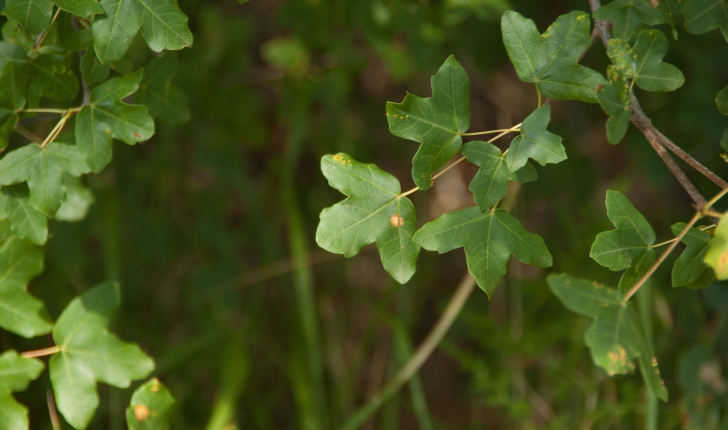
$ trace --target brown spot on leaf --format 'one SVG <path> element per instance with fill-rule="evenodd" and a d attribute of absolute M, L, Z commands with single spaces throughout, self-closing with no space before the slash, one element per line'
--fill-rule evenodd
<path fill-rule="evenodd" d="M 401 227 L 404 223 L 405 221 L 403 217 L 398 214 L 394 214 L 390 219 L 390 223 L 393 227 L 397 228 Z"/>
<path fill-rule="evenodd" d="M 134 131 L 133 135 L 135 138 L 140 139 L 141 139 L 142 136 L 139 133 L 135 132 Z"/>
<path fill-rule="evenodd" d="M 150 412 L 149 408 L 145 405 L 141 404 L 137 405 L 135 405 L 133 409 L 136 420 L 141 422 L 146 420 L 150 417 Z"/>

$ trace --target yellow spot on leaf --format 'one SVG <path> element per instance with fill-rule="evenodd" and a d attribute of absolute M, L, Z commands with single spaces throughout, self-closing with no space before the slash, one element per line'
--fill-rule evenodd
<path fill-rule="evenodd" d="M 141 404 L 137 405 L 135 405 L 133 409 L 136 420 L 140 422 L 147 420 L 149 418 L 150 414 L 149 408 L 145 405 Z"/>
<path fill-rule="evenodd" d="M 404 223 L 405 221 L 403 217 L 398 214 L 394 214 L 390 219 L 390 223 L 393 227 L 397 228 L 401 227 Z"/>

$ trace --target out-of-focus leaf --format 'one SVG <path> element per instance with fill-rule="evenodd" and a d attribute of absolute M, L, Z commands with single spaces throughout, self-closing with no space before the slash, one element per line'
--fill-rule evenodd
<path fill-rule="evenodd" d="M 321 162 L 321 169 L 330 186 L 347 195 L 347 199 L 322 211 L 316 235 L 318 245 L 330 252 L 341 254 L 347 257 L 355 256 L 363 246 L 376 242 L 384 268 L 395 279 L 402 284 L 406 282 L 415 274 L 416 262 L 421 248 L 412 240 L 417 224 L 415 207 L 408 198 L 399 196 L 401 190 L 399 182 L 395 177 L 383 171 L 374 165 L 360 163 L 346 154 L 325 155 Z"/>
<path fill-rule="evenodd" d="M 90 207 L 95 201 L 94 196 L 90 189 L 83 185 L 80 178 L 65 174 L 63 180 L 66 190 L 66 199 L 54 215 L 54 219 L 67 222 L 77 222 L 85 219 Z"/>
<path fill-rule="evenodd" d="M 297 38 L 280 37 L 269 41 L 264 44 L 261 49 L 261 53 L 264 59 L 271 65 L 284 71 L 293 77 L 300 78 L 304 76 L 308 70 L 311 62 L 310 54 L 307 46 L 301 40 Z"/>
<path fill-rule="evenodd" d="M 469 272 L 475 276 L 478 285 L 491 297 L 505 272 L 507 264 L 512 254 L 525 263 L 540 267 L 548 267 L 552 265 L 552 257 L 540 236 L 526 231 L 520 222 L 503 209 L 489 210 L 483 212 L 476 206 L 444 214 L 435 220 L 424 225 L 415 235 L 415 243 L 428 250 L 444 253 L 464 246 Z"/>
<path fill-rule="evenodd" d="M 723 280 L 728 279 L 728 217 L 724 216 L 719 222 L 715 230 L 712 241 L 709 246 L 704 258 L 704 262 L 713 269 L 718 280 Z"/>
<path fill-rule="evenodd" d="M 79 89 L 79 85 L 77 77 L 71 68 L 69 59 L 61 60 L 54 56 L 45 54 L 39 55 L 28 62 L 30 74 L 30 79 L 28 91 L 28 101 L 31 106 L 36 106 L 41 97 L 47 97 L 53 100 L 62 101 L 73 99 L 77 94 Z"/>
<path fill-rule="evenodd" d="M 16 186 L 4 187 L 1 195 L 0 193 L 0 219 L 6 219 L 10 222 L 12 230 L 18 237 L 28 240 L 38 245 L 42 245 L 46 242 L 48 235 L 48 221 L 46 216 L 38 211 L 30 205 L 27 188 L 23 185 Z"/>
<path fill-rule="evenodd" d="M 567 158 L 564 147 L 561 142 L 561 137 L 546 130 L 550 120 L 550 106 L 542 106 L 530 114 L 523 122 L 520 129 L 520 135 L 514 138 L 510 145 L 506 159 L 509 170 L 514 172 L 526 165 L 528 159 L 531 158 L 543 166 L 548 163 L 559 163 Z"/>
<path fill-rule="evenodd" d="M 135 97 L 135 102 L 147 106 L 152 117 L 159 119 L 169 124 L 180 124 L 190 120 L 190 114 L 185 93 L 178 87 L 171 83 L 177 71 L 177 57 L 170 52 L 162 57 L 154 58 L 145 68 L 144 75 Z"/>
<path fill-rule="evenodd" d="M 110 72 L 110 68 L 108 64 L 103 64 L 100 62 L 95 54 L 93 49 L 89 49 L 84 52 L 81 62 L 80 68 L 83 80 L 88 86 L 93 86 L 108 79 Z"/>
<path fill-rule="evenodd" d="M 0 159 L 0 185 L 9 185 L 27 181 L 30 193 L 29 203 L 37 210 L 49 217 L 53 216 L 65 199 L 65 188 L 62 181 L 63 173 L 79 176 L 90 171 L 76 146 L 55 142 L 44 147 L 33 144 L 29 144 L 10 152 Z"/>
<path fill-rule="evenodd" d="M 142 75 L 142 70 L 133 73 L 111 79 L 93 89 L 90 94 L 91 104 L 83 108 L 77 115 L 75 134 L 78 147 L 91 171 L 98 173 L 112 160 L 112 139 L 118 139 L 130 145 L 149 139 L 154 133 L 154 123 L 146 106 L 125 104 L 122 99 L 137 91 Z"/>
<path fill-rule="evenodd" d="M 98 57 L 104 64 L 121 59 L 127 51 L 139 29 L 150 48 L 157 53 L 163 50 L 178 50 L 192 45 L 193 37 L 187 25 L 188 19 L 173 0 L 100 0 L 99 2 L 105 13 L 97 17 L 92 24 L 94 39 L 94 46 Z"/>
<path fill-rule="evenodd" d="M 668 49 L 667 39 L 662 32 L 655 30 L 643 30 L 638 36 L 632 49 L 627 42 L 617 39 L 610 40 L 608 47 L 608 54 L 615 66 L 619 68 L 626 78 L 633 78 L 637 86 L 647 91 L 672 91 L 682 86 L 684 82 L 684 76 L 678 68 L 662 61 Z"/>
<path fill-rule="evenodd" d="M 132 395 L 130 406 L 126 411 L 127 423 L 130 430 L 168 430 L 170 426 L 169 422 L 171 409 L 174 404 L 174 399 L 168 390 L 157 378 L 153 378 L 136 389 Z"/>
<path fill-rule="evenodd" d="M 49 333 L 53 326 L 45 317 L 43 303 L 29 294 L 26 290 L 30 280 L 40 274 L 43 270 L 43 249 L 17 237 L 10 237 L 0 249 L 0 327 L 27 338 Z"/>
<path fill-rule="evenodd" d="M 51 22 L 53 5 L 52 0 L 6 0 L 2 14 L 6 16 L 11 20 L 18 21 L 24 30 L 30 37 L 34 38 L 49 27 Z"/>
<path fill-rule="evenodd" d="M 657 8 L 652 5 L 649 0 L 615 0 L 598 8 L 593 15 L 596 20 L 612 20 L 612 36 L 616 38 L 628 41 L 636 34 L 642 23 L 649 25 L 656 25 L 664 22 L 663 13 Z"/>
<path fill-rule="evenodd" d="M 470 125 L 469 96 L 469 79 L 466 72 L 453 56 L 450 56 L 431 79 L 433 98 L 422 98 L 409 93 L 401 103 L 387 102 L 387 117 L 390 132 L 396 136 L 422 143 L 413 159 L 412 175 L 415 183 L 420 189 L 429 189 L 432 185 L 432 175 L 460 150 L 462 143 L 461 133 L 466 132 Z"/>
<path fill-rule="evenodd" d="M 25 96 L 28 84 L 28 77 L 22 66 L 14 62 L 7 62 L 0 71 L 0 150 L 7 148 L 9 135 L 13 131 L 18 120 L 18 116 L 16 112 L 24 107 L 26 101 Z"/>
<path fill-rule="evenodd" d="M 610 375 L 632 373 L 635 368 L 634 360 L 638 360 L 645 383 L 658 398 L 664 401 L 668 401 L 668 394 L 660 374 L 654 353 L 643 331 L 632 302 L 622 303 L 623 296 L 620 291 L 591 281 L 564 274 L 548 276 L 547 282 L 551 290 L 567 308 L 579 314 L 595 319 L 586 334 L 585 343 L 590 348 L 593 361 Z"/>
<path fill-rule="evenodd" d="M 58 409 L 67 421 L 77 429 L 86 428 L 99 404 L 99 400 L 96 388 L 97 381 L 123 388 L 128 387 L 133 380 L 145 377 L 154 369 L 154 362 L 136 345 L 123 342 L 106 330 L 111 314 L 119 305 L 119 285 L 107 283 L 99 285 L 71 301 L 61 314 L 53 330 L 53 338 L 60 351 L 52 357 L 49 363 L 50 378 L 52 383 Z"/>
<path fill-rule="evenodd" d="M 710 285 L 715 278 L 713 271 L 703 262 L 712 238 L 708 233 L 691 227 L 687 234 L 681 240 L 687 247 L 675 262 L 672 272 L 672 281 L 673 287 L 677 287 L 686 286 L 691 289 L 701 289 Z M 672 226 L 673 233 L 677 236 L 682 232 L 686 225 L 685 223 L 677 223 Z"/>
<path fill-rule="evenodd" d="M 0 430 L 12 430 L 25 429 L 29 428 L 28 412 L 26 408 L 15 400 L 11 394 L 13 392 L 17 392 L 26 390 L 30 382 L 38 377 L 45 367 L 42 361 L 34 358 L 25 358 L 18 355 L 16 351 L 10 350 L 0 355 L 0 418 Z"/>
<path fill-rule="evenodd" d="M 525 82 L 534 83 L 540 93 L 544 96 L 557 99 L 576 100 L 593 103 L 597 103 L 596 87 L 606 82 L 600 73 L 577 64 L 580 56 L 591 44 L 589 27 L 590 23 L 589 15 L 579 11 L 575 11 L 557 18 L 544 34 L 540 36 L 533 21 L 513 11 L 508 11 L 503 15 L 501 23 L 505 47 L 520 79 Z"/>
<path fill-rule="evenodd" d="M 696 34 L 703 34 L 716 28 L 720 28 L 727 41 L 728 41 L 728 4 L 722 0 L 684 0 L 683 5 L 683 13 L 685 17 L 685 27 L 688 32 Z"/>
<path fill-rule="evenodd" d="M 655 252 L 651 248 L 655 240 L 655 234 L 648 222 L 642 215 L 622 193 L 612 190 L 608 190 L 606 200 L 607 216 L 617 229 L 600 233 L 591 247 L 590 257 L 601 265 L 609 268 L 614 271 L 624 270 L 632 266 L 633 262 L 638 259 L 646 252 L 650 251 Z"/>
<path fill-rule="evenodd" d="M 724 115 L 728 115 L 728 86 L 727 86 L 720 91 L 719 91 L 716 97 L 715 101 L 717 106 L 720 113 Z"/>
<path fill-rule="evenodd" d="M 631 104 L 629 88 L 629 84 L 617 68 L 610 66 L 607 75 L 610 82 L 600 87 L 597 91 L 597 95 L 599 102 L 606 114 L 610 117 L 606 125 L 607 135 L 608 141 L 612 144 L 618 144 L 623 138 L 626 133 L 632 113 L 630 108 Z"/>

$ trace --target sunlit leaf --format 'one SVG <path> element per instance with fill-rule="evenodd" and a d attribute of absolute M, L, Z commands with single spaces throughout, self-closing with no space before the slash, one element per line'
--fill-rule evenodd
<path fill-rule="evenodd" d="M 598 8 L 593 14 L 594 19 L 606 21 L 611 19 L 612 23 L 612 36 L 618 39 L 629 40 L 636 34 L 642 23 L 649 25 L 656 25 L 664 22 L 663 13 L 657 8 L 653 6 L 649 0 L 615 0 Z"/>
<path fill-rule="evenodd" d="M 709 245 L 708 249 L 704 257 L 704 262 L 713 269 L 718 280 L 723 280 L 728 279 L 728 217 L 723 216 L 719 222 L 715 230 L 712 241 Z"/>
<path fill-rule="evenodd" d="M 45 367 L 42 361 L 32 358 L 25 358 L 20 356 L 13 350 L 9 350 L 0 355 L 0 418 L 0 430 L 9 430 L 28 429 L 29 423 L 27 409 L 13 398 L 12 393 L 26 390 L 30 382 L 38 377 Z"/>
<path fill-rule="evenodd" d="M 321 162 L 321 170 L 331 186 L 349 197 L 345 200 L 325 209 L 321 213 L 316 235 L 318 245 L 330 252 L 350 257 L 356 255 L 363 246 L 376 242 L 385 270 L 400 283 L 406 283 L 415 272 L 420 247 L 414 243 L 412 238 L 415 232 L 417 223 L 415 208 L 408 198 L 398 196 L 401 192 L 400 185 L 397 179 L 374 165 L 360 163 L 346 154 L 325 155 Z"/>
<path fill-rule="evenodd" d="M 672 281 L 673 287 L 677 287 L 686 286 L 691 289 L 701 289 L 710 285 L 715 278 L 714 272 L 705 264 L 704 259 L 709 247 L 712 237 L 707 233 L 696 228 L 691 228 L 681 240 L 687 246 L 679 258 L 675 261 L 672 272 Z M 673 233 L 677 236 L 682 232 L 686 225 L 685 223 L 677 223 L 672 226 Z"/>
<path fill-rule="evenodd" d="M 550 120 L 550 106 L 542 106 L 530 114 L 523 122 L 520 129 L 520 135 L 514 138 L 510 145 L 506 159 L 508 167 L 511 171 L 516 171 L 525 166 L 529 158 L 534 160 L 543 166 L 548 163 L 559 163 L 567 158 L 564 148 L 561 142 L 561 137 L 546 130 Z"/>
<path fill-rule="evenodd" d="M 99 85 L 91 91 L 90 98 L 91 103 L 83 108 L 77 115 L 75 134 L 78 147 L 91 171 L 96 173 L 101 171 L 110 161 L 112 157 L 112 139 L 118 139 L 130 145 L 149 139 L 154 133 L 154 123 L 146 106 L 126 104 L 121 100 L 136 91 L 142 76 L 142 70 L 133 73 L 112 79 Z"/>
<path fill-rule="evenodd" d="M 99 285 L 71 301 L 59 317 L 53 330 L 53 338 L 60 351 L 52 357 L 49 363 L 50 377 L 59 411 L 69 423 L 78 429 L 86 428 L 99 404 L 99 400 L 96 388 L 97 381 L 123 388 L 128 387 L 133 380 L 145 377 L 154 369 L 154 362 L 136 345 L 123 342 L 106 330 L 111 314 L 119 305 L 119 285 L 107 283 Z"/>
<path fill-rule="evenodd" d="M 626 78 L 633 78 L 637 86 L 648 91 L 672 91 L 682 86 L 684 82 L 684 76 L 678 68 L 662 61 L 668 49 L 668 42 L 663 33 L 657 30 L 643 30 L 638 36 L 632 49 L 625 41 L 617 39 L 610 40 L 608 48 L 608 55 L 615 65 L 619 68 Z"/>
<path fill-rule="evenodd" d="M 425 249 L 445 253 L 464 246 L 469 272 L 475 276 L 478 284 L 489 296 L 493 294 L 499 282 L 506 272 L 506 267 L 511 255 L 516 256 L 520 261 L 539 267 L 548 267 L 552 265 L 552 258 L 541 237 L 525 230 L 520 222 L 503 209 L 489 210 L 483 212 L 476 206 L 444 214 L 435 220 L 424 225 L 415 235 L 415 242 Z"/>
<path fill-rule="evenodd" d="M 547 97 L 596 103 L 597 99 L 595 91 L 599 84 L 604 84 L 605 80 L 598 72 L 577 64 L 581 55 L 591 44 L 589 27 L 590 23 L 589 15 L 579 11 L 575 11 L 557 18 L 544 34 L 540 36 L 533 21 L 513 11 L 508 11 L 503 15 L 501 23 L 505 47 L 520 79 L 525 82 L 534 83 L 541 94 Z"/>
<path fill-rule="evenodd" d="M 655 234 L 648 222 L 624 195 L 618 191 L 608 190 L 606 200 L 607 216 L 617 229 L 600 233 L 591 247 L 590 257 L 601 265 L 609 268 L 614 271 L 624 270 L 632 266 L 633 262 L 645 253 L 654 244 Z"/>
<path fill-rule="evenodd" d="M 387 102 L 387 117 L 390 132 L 396 136 L 422 143 L 414 157 L 412 175 L 416 185 L 421 189 L 429 189 L 432 185 L 432 175 L 460 150 L 462 142 L 460 134 L 468 130 L 470 123 L 469 98 L 469 80 L 466 72 L 453 56 L 450 56 L 432 78 L 431 83 L 433 98 L 422 98 L 411 94 L 407 95 L 402 103 Z"/>
<path fill-rule="evenodd" d="M 156 52 L 164 50 L 178 50 L 192 45 L 193 37 L 187 25 L 188 19 L 173 0 L 100 0 L 99 3 L 104 10 L 104 14 L 96 17 L 92 25 L 96 53 L 103 64 L 121 59 L 127 51 L 139 29 L 149 47 Z"/>
<path fill-rule="evenodd" d="M 90 189 L 84 186 L 80 178 L 65 174 L 63 180 L 66 191 L 66 199 L 54 215 L 54 219 L 61 221 L 72 222 L 76 222 L 84 220 L 91 206 L 95 201 L 94 196 Z"/>
<path fill-rule="evenodd" d="M 638 361 L 644 379 L 647 385 L 660 400 L 668 401 L 668 394 L 660 375 L 654 352 L 643 332 L 638 316 L 631 302 L 623 303 L 622 292 L 585 279 L 576 278 L 566 274 L 549 275 L 547 282 L 551 290 L 567 308 L 579 314 L 595 319 L 586 334 L 585 343 L 590 348 L 593 361 L 610 375 L 632 373 L 636 367 L 634 361 Z"/>
<path fill-rule="evenodd" d="M 168 390 L 157 378 L 153 378 L 142 385 L 133 393 L 131 400 L 130 407 L 126 411 L 127 422 L 130 430 L 166 430 L 170 428 L 169 422 L 171 409 L 174 404 L 174 399 Z"/>

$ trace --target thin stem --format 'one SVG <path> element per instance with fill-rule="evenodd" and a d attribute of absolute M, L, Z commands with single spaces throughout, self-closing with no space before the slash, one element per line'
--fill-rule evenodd
<path fill-rule="evenodd" d="M 653 249 L 656 248 L 666 245 L 667 245 L 673 242 L 677 241 L 677 238 L 672 238 L 674 239 L 667 240 L 667 241 L 652 245 L 649 248 Z"/>
<path fill-rule="evenodd" d="M 722 213 L 710 210 L 704 210 L 702 213 L 706 216 L 707 216 L 718 219 L 722 218 L 725 215 Z"/>
<path fill-rule="evenodd" d="M 488 143 L 492 143 L 498 139 L 504 136 L 512 131 L 520 131 L 520 126 L 521 128 L 522 123 L 520 123 L 501 133 L 487 141 Z"/>
<path fill-rule="evenodd" d="M 410 359 L 400 370 L 385 386 L 380 392 L 371 397 L 367 404 L 363 407 L 342 426 L 341 430 L 353 430 L 358 428 L 383 404 L 388 400 L 416 373 L 431 354 L 447 332 L 460 312 L 476 285 L 475 277 L 467 273 L 461 281 L 455 293 L 434 327 L 425 340 L 418 348 Z"/>
<path fill-rule="evenodd" d="M 723 189 L 723 190 L 710 200 L 708 201 L 704 207 L 704 211 L 709 209 L 719 200 L 728 193 L 728 189 Z"/>
<path fill-rule="evenodd" d="M 660 140 L 662 145 L 680 158 L 689 165 L 721 188 L 721 189 L 728 188 L 728 183 L 714 173 L 691 156 L 685 151 L 665 136 L 658 130 L 655 130 L 655 133 Z"/>
<path fill-rule="evenodd" d="M 19 123 L 16 123 L 15 128 L 16 131 L 27 139 L 37 144 L 37 145 L 41 145 L 43 141 L 44 140 L 29 130 Z"/>
<path fill-rule="evenodd" d="M 513 127 L 509 129 L 500 129 L 484 131 L 479 132 L 463 133 L 458 133 L 458 135 L 463 136 L 473 136 L 491 134 L 505 132 L 507 133 L 512 131 L 514 132 L 520 130 L 517 128 Z"/>
<path fill-rule="evenodd" d="M 32 51 L 29 56 L 30 58 L 34 57 L 34 56 L 43 43 L 48 33 L 60 14 L 61 10 L 62 9 L 58 8 L 55 13 L 49 26 L 47 30 L 42 33 L 38 42 L 34 47 Z"/>
<path fill-rule="evenodd" d="M 538 106 L 536 107 L 540 108 L 542 105 L 542 96 L 538 88 L 536 88 L 537 92 L 537 102 Z"/>
<path fill-rule="evenodd" d="M 55 354 L 61 352 L 61 347 L 57 345 L 51 347 L 35 350 L 28 351 L 21 353 L 21 357 L 26 358 L 30 358 L 41 357 Z"/>
<path fill-rule="evenodd" d="M 53 430 L 60 430 L 62 429 L 55 404 L 55 400 L 51 390 L 48 388 L 46 397 L 47 401 L 47 405 L 52 426 Z"/>
<path fill-rule="evenodd" d="M 62 130 L 66 123 L 73 113 L 69 111 L 62 117 L 53 129 L 46 138 L 41 145 L 41 148 L 45 148 L 47 145 L 55 140 Z"/>
<path fill-rule="evenodd" d="M 622 301 L 622 305 L 626 304 L 628 301 L 651 276 L 667 257 L 675 248 L 679 242 L 687 233 L 690 229 L 703 215 L 699 212 L 697 212 L 684 228 L 667 250 L 661 254 L 659 258 L 625 295 Z"/>
<path fill-rule="evenodd" d="M 70 112 L 74 113 L 80 111 L 83 107 L 76 107 L 74 108 L 61 109 L 47 108 L 36 108 L 24 109 L 19 112 L 25 113 L 48 113 L 65 114 Z"/>
<path fill-rule="evenodd" d="M 461 158 L 452 163 L 439 172 L 437 174 L 433 175 L 432 179 L 433 181 L 437 179 L 437 178 L 441 176 L 466 159 L 465 157 L 461 157 Z"/>

